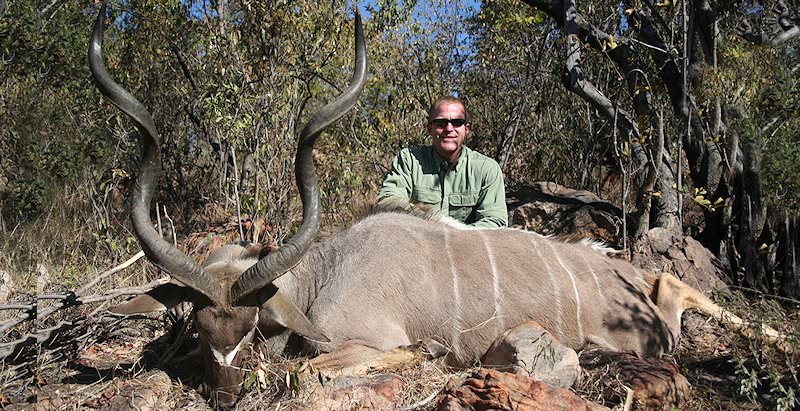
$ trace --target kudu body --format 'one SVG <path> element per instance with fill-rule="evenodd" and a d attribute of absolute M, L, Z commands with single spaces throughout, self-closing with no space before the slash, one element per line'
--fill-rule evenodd
<path fill-rule="evenodd" d="M 326 366 L 348 367 L 358 360 L 367 360 L 389 350 L 422 342 L 447 347 L 446 363 L 460 368 L 477 364 L 493 342 L 507 330 L 532 319 L 562 343 L 576 350 L 591 344 L 617 351 L 632 351 L 644 356 L 656 356 L 674 349 L 680 333 L 682 312 L 692 307 L 738 328 L 744 322 L 721 308 L 704 295 L 669 274 L 656 275 L 606 254 L 607 249 L 585 242 L 562 242 L 532 232 L 509 228 L 475 229 L 434 214 L 428 218 L 401 212 L 377 212 L 331 238 L 312 247 L 299 264 L 273 282 L 330 341 L 305 340 L 306 352 L 327 353 Z M 261 324 L 262 334 L 269 339 L 286 329 L 267 320 Z M 231 246 L 231 254 L 246 253 L 246 248 Z M 338 360 L 335 351 L 345 348 L 349 351 Z"/>
<path fill-rule="evenodd" d="M 389 350 L 421 342 L 447 347 L 446 362 L 455 366 L 469 366 L 479 361 L 492 342 L 503 332 L 531 319 L 566 345 L 578 350 L 590 342 L 614 350 L 631 351 L 650 356 L 672 350 L 680 332 L 681 313 L 688 308 L 695 308 L 740 328 L 743 321 L 722 310 L 704 295 L 667 274 L 654 276 L 624 261 L 607 257 L 601 250 L 586 244 L 558 242 L 531 232 L 509 229 L 472 229 L 435 214 L 420 217 L 411 212 L 377 212 L 324 242 L 311 245 L 318 230 L 320 210 L 311 152 L 319 132 L 351 108 L 363 87 L 367 61 L 359 19 L 356 14 L 356 65 L 350 87 L 337 100 L 321 109 L 300 133 L 295 171 L 303 202 L 304 220 L 296 236 L 279 250 L 265 255 L 259 246 L 228 245 L 213 253 L 201 267 L 157 235 L 149 215 L 150 201 L 159 176 L 158 136 L 150 116 L 136 99 L 111 80 L 102 62 L 101 49 L 104 6 L 96 22 L 90 46 L 90 63 L 98 88 L 137 123 L 143 146 L 142 166 L 133 196 L 133 226 L 147 257 L 177 280 L 112 309 L 121 314 L 169 308 L 185 300 L 192 301 L 206 369 L 204 384 L 216 406 L 235 404 L 242 382 L 242 347 L 259 334 L 280 349 L 291 331 L 303 336 L 306 351 L 325 354 L 325 365 L 345 367 L 369 360 Z M 768 330 L 772 338 L 779 338 L 776 332 Z"/>

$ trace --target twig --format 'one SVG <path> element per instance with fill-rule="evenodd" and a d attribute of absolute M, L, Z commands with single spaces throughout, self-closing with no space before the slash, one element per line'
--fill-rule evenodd
<path fill-rule="evenodd" d="M 68 298 L 70 294 L 66 293 L 61 293 L 59 294 L 42 294 L 37 296 L 37 301 L 48 300 L 62 300 Z"/>
<path fill-rule="evenodd" d="M 77 305 L 107 301 L 121 296 L 142 294 L 158 286 L 169 282 L 171 278 L 165 277 L 150 282 L 144 285 L 135 287 L 125 287 L 111 290 L 107 293 L 85 297 L 81 296 L 61 301 L 54 306 L 40 312 L 39 318 L 40 320 L 48 316 L 62 308 L 69 305 Z"/>
<path fill-rule="evenodd" d="M 613 133 L 614 151 L 619 163 L 620 170 L 622 173 L 623 178 L 621 199 L 622 211 L 622 217 L 623 233 L 622 237 L 623 243 L 623 249 L 627 249 L 627 211 L 626 206 L 627 184 L 627 178 L 628 172 L 625 168 L 622 156 L 619 149 L 617 138 L 617 119 L 618 109 L 616 101 L 614 104 L 614 122 Z"/>
<path fill-rule="evenodd" d="M 93 302 L 107 301 L 123 295 L 130 295 L 145 292 L 154 287 L 169 282 L 168 278 L 159 279 L 139 287 L 131 287 L 112 290 L 102 295 L 95 295 L 88 297 L 83 297 L 84 293 L 105 278 L 118 272 L 130 266 L 144 255 L 142 250 L 121 264 L 102 273 L 73 293 L 42 294 L 37 296 L 37 301 L 50 300 L 58 300 L 53 306 L 43 310 L 36 310 L 38 304 L 8 304 L 0 307 L 0 309 L 12 309 L 27 310 L 24 314 L 16 316 L 0 325 L 0 335 L 24 322 L 35 318 L 40 321 L 51 315 L 62 308 Z M 37 330 L 36 335 L 28 334 L 19 339 L 6 343 L 0 344 L 0 359 L 5 358 L 24 345 L 32 338 L 36 340 L 50 336 L 41 333 L 47 332 L 52 329 Z M 65 322 L 61 322 L 56 327 L 63 326 Z M 66 323 L 74 326 L 75 322 Z"/>
<path fill-rule="evenodd" d="M 435 391 L 427 397 L 420 401 L 413 404 L 408 405 L 408 406 L 396 409 L 399 411 L 410 411 L 422 408 L 428 404 L 440 394 L 442 389 Z"/>
<path fill-rule="evenodd" d="M 163 237 L 162 223 L 161 220 L 160 208 L 158 203 L 156 203 L 156 210 L 157 224 L 157 228 L 159 235 L 159 236 Z"/>
<path fill-rule="evenodd" d="M 625 388 L 627 395 L 626 393 L 626 398 L 623 407 L 623 411 L 630 411 L 632 406 L 633 401 L 633 397 L 634 391 L 630 388 L 626 386 L 622 386 Z"/>
<path fill-rule="evenodd" d="M 8 304 L 4 305 L 0 305 L 0 311 L 3 310 L 33 310 L 34 306 L 35 305 L 21 304 Z"/>
<path fill-rule="evenodd" d="M 141 286 L 119 288 L 110 291 L 104 294 L 82 297 L 76 300 L 82 303 L 92 303 L 108 301 L 114 298 L 127 295 L 139 295 L 151 290 L 156 287 L 168 283 L 172 279 L 168 277 L 163 277 Z"/>
<path fill-rule="evenodd" d="M 79 295 L 83 294 L 87 289 L 91 288 L 98 283 L 109 276 L 114 274 L 128 267 L 138 260 L 144 256 L 144 251 L 139 251 L 139 252 L 121 264 L 102 273 L 93 280 L 88 283 L 77 290 L 75 294 Z"/>
<path fill-rule="evenodd" d="M 176 248 L 177 246 L 177 240 L 174 222 L 173 221 L 169 216 L 167 212 L 166 206 L 163 207 L 164 212 L 164 216 L 168 221 L 170 225 L 170 229 L 172 233 L 173 239 L 173 244 Z"/>
<path fill-rule="evenodd" d="M 728 285 L 728 288 L 742 291 L 749 292 L 760 295 L 760 296 L 778 300 L 794 304 L 800 305 L 800 300 L 789 297 L 786 297 L 774 294 L 767 293 L 757 289 L 748 287 L 733 285 Z"/>
<path fill-rule="evenodd" d="M 256 245 L 259 241 L 260 228 L 258 222 L 259 216 L 258 211 L 260 207 L 259 188 L 259 169 L 261 153 L 260 152 L 260 139 L 256 138 L 255 156 L 254 154 L 255 166 L 254 165 L 255 174 L 255 183 L 254 206 L 251 214 L 253 217 L 253 223 L 252 227 L 253 229 L 252 242 Z"/>
<path fill-rule="evenodd" d="M 245 241 L 245 238 L 242 223 L 241 205 L 239 189 L 238 188 L 240 182 L 238 174 L 238 165 L 236 157 L 236 147 L 234 146 L 231 150 L 231 154 L 233 165 L 233 176 L 234 180 L 233 183 L 235 202 L 237 213 L 237 218 L 240 237 L 240 241 Z"/>
<path fill-rule="evenodd" d="M 140 287 L 131 287 L 112 290 L 104 295 L 105 299 L 94 296 L 88 298 L 82 297 L 84 293 L 102 279 L 122 270 L 128 267 L 144 255 L 142 250 L 140 252 L 121 264 L 101 274 L 93 281 L 83 286 L 74 293 L 68 294 L 63 294 L 61 298 L 50 298 L 62 300 L 55 305 L 45 310 L 41 310 L 36 317 L 41 320 L 62 308 L 69 305 L 78 305 L 91 302 L 106 301 L 124 295 L 131 295 L 130 290 L 144 289 L 154 283 L 153 287 L 169 281 L 168 279 L 164 278 L 157 280 Z M 39 297 L 39 298 L 46 297 L 56 297 L 49 295 Z M 141 292 L 150 290 L 148 288 Z"/>
<path fill-rule="evenodd" d="M 0 328 L 0 334 L 1 334 L 25 321 L 32 319 L 34 316 L 32 311 L 29 311 L 28 313 L 22 316 L 19 316 L 5 322 Z"/>

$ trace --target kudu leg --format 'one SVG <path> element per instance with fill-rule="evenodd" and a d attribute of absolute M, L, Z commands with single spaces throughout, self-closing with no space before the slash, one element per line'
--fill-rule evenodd
<path fill-rule="evenodd" d="M 420 344 L 395 348 L 387 351 L 381 351 L 356 342 L 348 342 L 336 350 L 329 353 L 324 353 L 310 360 L 309 365 L 328 377 L 344 375 L 353 375 L 358 376 L 365 375 L 371 371 L 378 371 L 389 370 L 421 361 L 430 358 Z"/>
<path fill-rule="evenodd" d="M 781 351 L 789 353 L 794 352 L 794 347 L 787 343 L 785 335 L 764 324 L 754 325 L 746 321 L 718 305 L 701 292 L 684 283 L 671 274 L 663 273 L 656 282 L 656 293 L 654 301 L 665 315 L 675 315 L 679 319 L 685 309 L 695 309 L 719 321 L 726 326 L 750 338 L 761 337 Z"/>

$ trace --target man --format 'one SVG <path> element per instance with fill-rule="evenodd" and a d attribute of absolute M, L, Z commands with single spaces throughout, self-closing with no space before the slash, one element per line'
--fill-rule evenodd
<path fill-rule="evenodd" d="M 383 183 L 378 195 L 378 202 L 399 198 L 410 202 L 427 204 L 456 220 L 471 226 L 483 228 L 507 227 L 507 213 L 504 184 L 501 169 L 494 160 L 463 145 L 471 129 L 466 109 L 463 103 L 455 97 L 447 96 L 436 100 L 429 110 L 427 130 L 432 139 L 432 146 L 408 148 L 404 149 L 394 158 L 391 169 Z"/>

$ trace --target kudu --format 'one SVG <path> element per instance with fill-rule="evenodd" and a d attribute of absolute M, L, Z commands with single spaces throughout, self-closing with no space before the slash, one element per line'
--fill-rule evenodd
<path fill-rule="evenodd" d="M 167 308 L 185 300 L 191 300 L 205 362 L 205 389 L 218 406 L 234 404 L 244 374 L 238 366 L 242 360 L 243 346 L 251 341 L 259 322 L 273 323 L 293 330 L 315 341 L 328 341 L 297 307 L 270 283 L 299 263 L 318 232 L 320 217 L 320 201 L 312 155 L 313 146 L 322 131 L 352 108 L 360 95 L 365 82 L 367 62 L 363 31 L 358 10 L 355 16 L 355 64 L 350 86 L 337 99 L 321 108 L 305 125 L 300 133 L 295 161 L 295 174 L 303 205 L 303 222 L 291 241 L 278 250 L 258 259 L 262 249 L 256 245 L 243 249 L 237 246 L 227 246 L 209 257 L 201 267 L 159 236 L 150 217 L 150 204 L 162 171 L 159 149 L 159 136 L 151 115 L 135 97 L 112 80 L 105 67 L 102 55 L 103 30 L 107 4 L 105 0 L 95 22 L 89 45 L 89 61 L 94 80 L 100 92 L 133 120 L 138 129 L 142 145 L 141 167 L 134 188 L 131 214 L 134 231 L 147 258 L 177 280 L 111 310 L 122 314 Z"/>
<path fill-rule="evenodd" d="M 576 350 L 589 344 L 651 356 L 673 350 L 680 333 L 681 315 L 685 309 L 696 308 L 740 330 L 747 331 L 746 324 L 670 274 L 649 274 L 623 260 L 610 258 L 600 248 L 582 243 L 559 242 L 532 232 L 510 229 L 472 229 L 441 216 L 417 208 L 409 212 L 377 212 L 326 241 L 310 245 L 319 228 L 319 197 L 311 155 L 313 144 L 322 129 L 350 109 L 363 87 L 366 70 L 365 48 L 360 23 L 356 14 L 356 64 L 350 87 L 341 97 L 321 110 L 301 132 L 296 160 L 296 182 L 302 195 L 304 218 L 300 229 L 289 243 L 262 258 L 259 246 L 228 245 L 213 253 L 201 267 L 159 237 L 149 217 L 149 204 L 159 176 L 158 137 L 150 116 L 138 101 L 108 78 L 100 52 L 104 11 L 99 14 L 90 45 L 91 68 L 101 92 L 136 122 L 143 142 L 142 165 L 135 190 L 132 215 L 135 231 L 148 258 L 186 286 L 168 283 L 113 309 L 118 314 L 164 309 L 188 299 L 194 303 L 194 313 L 204 357 L 206 393 L 219 407 L 234 404 L 242 383 L 242 348 L 256 333 L 270 342 L 286 343 L 290 331 L 303 335 L 305 352 L 322 354 L 318 363 L 330 367 L 346 367 L 380 358 L 397 348 L 423 342 L 446 348 L 445 361 L 452 366 L 469 366 L 479 361 L 491 344 L 504 331 L 532 320 L 563 343 Z M 782 345 L 782 336 L 770 328 L 762 329 L 769 340 Z"/>

